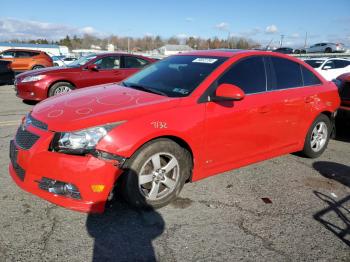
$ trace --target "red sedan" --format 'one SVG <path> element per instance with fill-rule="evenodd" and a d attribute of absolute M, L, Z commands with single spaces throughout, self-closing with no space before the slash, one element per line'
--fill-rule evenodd
<path fill-rule="evenodd" d="M 339 111 L 339 115 L 340 117 L 344 117 L 348 119 L 350 119 L 350 73 L 346 73 L 346 74 L 341 75 L 337 78 L 337 82 L 339 86 L 339 92 L 341 99 L 341 106 Z"/>
<path fill-rule="evenodd" d="M 18 75 L 15 80 L 15 87 L 18 97 L 24 100 L 33 100 L 40 101 L 55 95 L 69 92 L 74 89 L 90 86 L 115 82 L 119 82 L 156 60 L 149 58 L 135 55 L 119 53 L 104 53 L 106 54 L 84 56 L 65 67 L 55 67 L 26 72 Z"/>
<path fill-rule="evenodd" d="M 130 77 L 120 84 L 103 85 L 74 91 L 69 94 L 51 98 L 40 103 L 24 118 L 10 147 L 10 158 L 9 171 L 14 181 L 23 189 L 49 201 L 71 209 L 87 212 L 102 212 L 106 202 L 118 181 L 121 185 L 116 187 L 130 204 L 139 207 L 162 207 L 175 199 L 187 181 L 196 181 L 229 170 L 285 154 L 300 151 L 306 156 L 312 158 L 320 156 L 327 147 L 335 116 L 340 103 L 337 87 L 323 78 L 308 65 L 297 59 L 282 54 L 258 51 L 238 51 L 216 50 L 212 51 L 198 51 L 173 56 L 151 65 Z"/>

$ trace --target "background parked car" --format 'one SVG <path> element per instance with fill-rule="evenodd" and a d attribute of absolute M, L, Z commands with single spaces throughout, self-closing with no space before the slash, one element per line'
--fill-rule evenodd
<path fill-rule="evenodd" d="M 315 58 L 313 59 L 308 59 L 304 60 L 305 62 L 314 68 L 318 72 L 327 80 L 332 80 L 345 73 L 350 73 L 350 60 L 345 59 L 333 58 Z"/>
<path fill-rule="evenodd" d="M 279 48 L 278 48 L 274 50 L 273 51 L 273 52 L 277 52 L 285 54 L 292 54 L 294 53 L 294 49 L 289 47 L 281 47 Z"/>
<path fill-rule="evenodd" d="M 77 58 L 73 57 L 57 56 L 52 56 L 52 58 L 54 66 L 65 66 L 70 64 L 77 60 Z"/>
<path fill-rule="evenodd" d="M 306 48 L 300 49 L 300 53 L 325 53 L 340 52 L 344 52 L 346 51 L 343 44 L 339 43 L 318 43 Z"/>
<path fill-rule="evenodd" d="M 350 121 L 350 73 L 348 73 L 340 76 L 336 79 L 338 83 L 337 83 L 339 90 L 339 94 L 341 98 L 341 106 L 339 110 L 339 116 L 340 118 L 345 117 Z"/>
<path fill-rule="evenodd" d="M 101 84 L 121 81 L 127 77 L 138 71 L 145 66 L 155 61 L 154 59 L 136 55 L 115 53 L 104 53 L 104 54 L 84 56 L 65 67 L 58 67 L 48 68 L 22 73 L 17 76 L 15 82 L 15 88 L 17 91 L 17 96 L 25 100 L 34 100 L 39 101 L 51 96 L 68 92 L 74 89 Z"/>
<path fill-rule="evenodd" d="M 50 56 L 44 52 L 35 50 L 19 49 L 9 49 L 0 53 L 0 59 L 7 60 L 12 62 L 11 66 L 13 71 L 18 72 L 49 67 L 53 66 L 53 62 Z"/>
<path fill-rule="evenodd" d="M 12 84 L 13 82 L 14 77 L 14 73 L 12 69 L 11 68 L 11 61 L 1 60 L 0 61 L 0 84 Z"/>

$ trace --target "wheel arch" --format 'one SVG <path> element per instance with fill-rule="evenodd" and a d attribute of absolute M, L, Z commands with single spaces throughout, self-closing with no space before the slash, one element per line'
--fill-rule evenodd
<path fill-rule="evenodd" d="M 76 86 L 72 81 L 68 80 L 58 79 L 60 80 L 56 80 L 49 84 L 51 85 L 48 86 L 47 93 L 47 97 L 49 97 L 49 94 L 50 90 L 54 84 L 61 82 L 65 82 L 71 84 L 75 89 L 76 87 Z"/>

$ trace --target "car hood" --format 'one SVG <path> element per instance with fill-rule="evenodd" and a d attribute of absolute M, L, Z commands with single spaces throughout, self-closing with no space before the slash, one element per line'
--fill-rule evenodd
<path fill-rule="evenodd" d="M 17 78 L 23 78 L 27 76 L 31 76 L 43 74 L 53 73 L 57 73 L 72 72 L 80 69 L 79 68 L 61 67 L 48 67 L 46 68 L 39 69 L 35 70 L 32 70 L 21 73 L 17 75 Z"/>
<path fill-rule="evenodd" d="M 58 131 L 73 131 L 99 125 L 121 121 L 126 121 L 142 115 L 168 109 L 176 106 L 180 100 L 179 98 L 171 98 L 137 90 L 113 84 L 103 85 L 76 90 L 69 93 L 49 98 L 38 104 L 32 110 L 32 117 L 47 124 L 49 130 Z"/>

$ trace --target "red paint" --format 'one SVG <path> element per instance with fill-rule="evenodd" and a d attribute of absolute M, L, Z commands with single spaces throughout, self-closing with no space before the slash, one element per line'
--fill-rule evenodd
<path fill-rule="evenodd" d="M 244 51 L 236 53 L 221 51 L 200 51 L 189 54 L 199 56 L 225 56 L 229 59 L 211 73 L 195 90 L 190 96 L 181 98 L 172 98 L 140 91 L 112 84 L 78 90 L 69 94 L 48 99 L 34 107 L 31 116 L 49 125 L 48 129 L 54 131 L 72 131 L 113 122 L 122 121 L 126 122 L 110 131 L 108 135 L 99 142 L 97 149 L 128 158 L 143 144 L 155 138 L 165 136 L 180 139 L 187 143 L 193 154 L 194 162 L 192 182 L 212 175 L 277 156 L 302 150 L 308 128 L 321 112 L 333 113 L 339 108 L 340 101 L 336 86 L 320 77 L 313 69 L 301 61 L 281 54 L 256 51 Z M 53 136 L 53 132 L 41 131 L 31 125 L 30 130 L 40 136 L 39 141 L 29 150 L 19 150 L 18 162 L 27 171 L 24 182 L 17 179 L 11 164 L 9 167 L 10 173 L 18 185 L 28 191 L 52 202 L 65 207 L 86 212 L 102 212 L 108 194 L 122 171 L 109 162 L 90 156 L 75 156 L 47 151 Z M 268 55 L 281 57 L 292 60 L 305 66 L 320 78 L 323 83 L 319 85 L 247 95 L 240 101 L 223 101 L 224 105 L 217 102 L 198 102 L 203 93 L 225 70 L 239 59 L 251 55 Z M 42 176 L 73 183 L 81 190 L 83 200 L 79 201 L 53 195 L 38 188 L 34 181 L 40 179 Z M 94 183 L 107 185 L 104 193 L 93 193 L 89 186 Z"/>
<path fill-rule="evenodd" d="M 131 75 L 140 70 L 139 68 L 126 68 L 103 70 L 98 70 L 94 63 L 103 57 L 112 56 L 131 56 L 143 59 L 151 63 L 155 61 L 154 59 L 136 55 L 117 53 L 107 53 L 98 55 L 93 59 L 84 65 L 77 67 L 64 67 L 66 68 L 59 67 L 47 68 L 23 73 L 17 76 L 15 85 L 16 87 L 18 97 L 24 100 L 31 100 L 40 101 L 47 98 L 50 87 L 57 82 L 68 82 L 73 85 L 75 89 L 102 84 L 119 82 Z M 45 75 L 44 78 L 38 81 L 30 82 L 20 82 L 26 77 L 36 75 Z M 34 91 L 34 95 L 30 94 Z"/>

